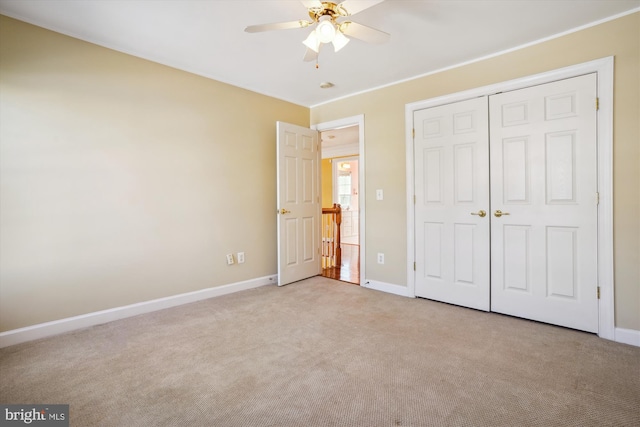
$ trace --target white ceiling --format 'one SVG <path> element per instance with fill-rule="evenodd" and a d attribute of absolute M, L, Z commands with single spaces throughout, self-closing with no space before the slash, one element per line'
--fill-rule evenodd
<path fill-rule="evenodd" d="M 320 136 L 323 158 L 340 157 L 347 155 L 358 154 L 359 150 L 359 129 L 358 125 L 341 128 L 328 130 L 320 132 Z"/>
<path fill-rule="evenodd" d="M 260 0 L 0 0 L 0 13 L 93 43 L 305 106 L 310 106 L 468 62 L 559 34 L 640 8 L 640 0 L 431 0 L 417 1 L 387 0 L 352 17 L 353 21 L 391 33 L 391 41 L 383 45 L 371 45 L 354 39 L 337 54 L 329 45 L 321 51 L 318 70 L 313 62 L 302 62 L 305 48 L 301 43 L 311 29 L 293 29 L 250 34 L 243 31 L 247 25 L 309 19 L 305 7 L 297 0 L 276 1 Z M 332 89 L 320 89 L 319 83 L 329 81 L 335 84 Z"/>

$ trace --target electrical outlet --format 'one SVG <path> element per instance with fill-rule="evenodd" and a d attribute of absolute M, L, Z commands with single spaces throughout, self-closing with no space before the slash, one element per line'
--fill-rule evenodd
<path fill-rule="evenodd" d="M 378 253 L 377 256 L 377 263 L 380 264 L 384 264 L 384 253 Z"/>
<path fill-rule="evenodd" d="M 243 252 L 238 252 L 237 255 L 237 261 L 240 265 L 241 264 L 245 262 L 245 253 Z"/>
<path fill-rule="evenodd" d="M 381 189 L 377 189 L 376 192 L 376 200 L 383 200 L 383 190 Z"/>
<path fill-rule="evenodd" d="M 233 254 L 227 254 L 226 257 L 227 265 L 233 265 L 234 263 L 234 261 Z"/>

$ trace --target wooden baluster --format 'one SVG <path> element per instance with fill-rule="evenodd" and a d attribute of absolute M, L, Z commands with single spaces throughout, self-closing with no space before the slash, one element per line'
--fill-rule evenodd
<path fill-rule="evenodd" d="M 321 242 L 320 240 L 321 246 L 321 268 L 324 268 L 324 217 L 325 216 L 321 215 Z"/>
<path fill-rule="evenodd" d="M 341 206 L 338 204 L 333 206 L 337 209 L 336 218 L 336 240 L 335 244 L 336 248 L 336 265 L 339 269 L 341 266 L 341 218 L 342 220 L 341 211 Z"/>
<path fill-rule="evenodd" d="M 328 226 L 328 230 L 327 251 L 327 256 L 328 254 L 327 262 L 327 266 L 332 268 L 333 264 L 333 222 L 332 218 L 333 214 L 329 214 L 328 216 L 327 214 Z"/>
<path fill-rule="evenodd" d="M 340 229 L 341 225 L 341 209 L 340 205 L 334 203 L 332 208 L 323 208 L 322 211 L 322 250 L 323 268 L 334 267 L 340 267 L 341 265 Z"/>

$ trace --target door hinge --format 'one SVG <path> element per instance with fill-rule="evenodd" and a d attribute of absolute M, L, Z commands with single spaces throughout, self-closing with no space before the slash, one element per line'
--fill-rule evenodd
<path fill-rule="evenodd" d="M 600 299 L 601 297 L 601 293 L 599 285 L 597 288 L 597 299 Z"/>
<path fill-rule="evenodd" d="M 596 101 L 595 106 L 596 106 L 596 110 L 599 110 L 599 99 L 600 98 L 596 97 Z"/>
<path fill-rule="evenodd" d="M 416 204 L 417 200 L 417 198 L 415 194 L 413 197 L 414 206 Z"/>
<path fill-rule="evenodd" d="M 414 140 L 415 138 L 415 128 L 413 128 L 412 131 L 412 136 Z"/>
<path fill-rule="evenodd" d="M 599 192 L 596 192 L 596 205 L 599 205 L 600 199 Z"/>
<path fill-rule="evenodd" d="M 415 263 L 414 261 L 413 266 L 414 271 L 416 271 L 416 261 Z"/>

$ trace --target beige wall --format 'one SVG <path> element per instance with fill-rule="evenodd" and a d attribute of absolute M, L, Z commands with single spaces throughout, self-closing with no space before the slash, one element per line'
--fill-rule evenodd
<path fill-rule="evenodd" d="M 309 109 L 139 59 L 0 16 L 0 332 L 90 312 L 275 274 L 276 270 L 276 172 L 275 121 L 280 120 L 308 127 Z M 225 253 L 245 251 L 246 264 L 227 267 Z"/>
<path fill-rule="evenodd" d="M 322 208 L 329 208 L 333 206 L 333 180 L 332 163 L 332 159 L 327 158 L 321 160 L 321 176 Z"/>
<path fill-rule="evenodd" d="M 497 57 L 400 84 L 311 108 L 311 123 L 315 124 L 361 114 L 365 115 L 365 153 L 367 200 L 366 213 L 366 243 L 367 265 L 366 278 L 406 286 L 406 206 L 404 109 L 405 104 L 551 70 L 609 56 L 615 56 L 614 155 L 614 226 L 616 327 L 640 330 L 640 77 L 640 12 L 607 23 Z M 385 253 L 386 261 L 384 265 L 375 263 L 375 255 L 378 251 Z M 375 189 L 384 189 L 384 201 L 375 201 Z"/>

